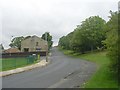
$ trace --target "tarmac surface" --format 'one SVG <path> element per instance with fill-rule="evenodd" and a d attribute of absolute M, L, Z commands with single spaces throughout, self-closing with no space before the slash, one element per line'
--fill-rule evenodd
<path fill-rule="evenodd" d="M 73 58 L 68 56 L 66 56 L 56 48 L 53 48 L 51 52 L 52 54 L 50 58 L 49 57 L 50 63 L 43 67 L 39 67 L 29 70 L 26 71 L 21 73 L 9 75 L 2 78 L 2 87 L 5 88 L 77 88 L 86 83 L 86 81 L 88 81 L 95 72 L 97 67 L 96 64 L 88 61 L 82 60 L 77 58 Z"/>

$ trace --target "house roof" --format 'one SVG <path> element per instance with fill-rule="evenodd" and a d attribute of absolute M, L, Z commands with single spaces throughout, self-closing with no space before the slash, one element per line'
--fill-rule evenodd
<path fill-rule="evenodd" d="M 29 36 L 24 39 L 23 41 L 27 40 L 28 39 L 39 38 L 41 40 L 46 42 L 47 41 L 35 35 L 31 36 Z"/>
<path fill-rule="evenodd" d="M 6 53 L 13 53 L 20 52 L 20 50 L 16 48 L 10 48 L 6 50 L 3 51 Z"/>

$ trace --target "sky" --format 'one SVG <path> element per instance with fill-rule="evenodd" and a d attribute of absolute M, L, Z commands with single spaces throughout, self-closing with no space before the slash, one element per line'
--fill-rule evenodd
<path fill-rule="evenodd" d="M 53 46 L 57 45 L 60 37 L 66 35 L 71 32 L 75 29 L 77 25 L 80 25 L 82 21 L 91 16 L 95 16 L 98 15 L 107 21 L 109 20 L 108 16 L 110 15 L 109 12 L 110 10 L 115 11 L 119 10 L 118 9 L 118 1 L 120 0 L 98 0 L 100 1 L 94 0 L 0 0 L 0 33 L 0 43 L 2 43 L 4 47 L 5 48 L 9 48 L 10 41 L 15 37 L 32 35 L 36 35 L 41 37 L 42 34 L 46 32 L 50 32 L 50 33 L 53 37 Z"/>

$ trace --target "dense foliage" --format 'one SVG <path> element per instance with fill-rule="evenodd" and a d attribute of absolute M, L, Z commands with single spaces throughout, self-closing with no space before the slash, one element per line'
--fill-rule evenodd
<path fill-rule="evenodd" d="M 112 70 L 116 73 L 118 73 L 118 67 L 120 67 L 119 64 L 120 66 L 120 62 L 117 60 L 120 60 L 120 52 L 118 48 L 118 46 L 120 46 L 119 40 L 118 37 L 118 27 L 119 23 L 118 22 L 120 22 L 120 20 L 118 17 L 118 12 L 110 12 L 111 16 L 109 16 L 110 20 L 108 21 L 106 25 L 107 33 L 107 37 L 105 41 L 104 42 L 108 50 L 108 56 L 109 56 L 111 60 L 111 64 Z M 117 20 L 119 19 L 119 21 Z"/>
<path fill-rule="evenodd" d="M 81 23 L 83 24 L 76 26 L 78 27 L 74 30 L 75 31 L 71 33 L 66 36 L 64 36 L 61 38 L 60 38 L 59 42 L 59 46 L 60 46 L 65 49 L 71 49 L 76 52 L 80 52 L 83 53 L 87 51 L 91 51 L 95 49 L 103 47 L 103 45 L 101 41 L 105 39 L 105 31 L 104 29 L 105 25 L 105 21 L 101 18 L 98 16 L 93 16 L 86 19 L 86 20 Z"/>
<path fill-rule="evenodd" d="M 4 48 L 2 44 L 0 44 L 0 50 L 4 50 Z"/>
<path fill-rule="evenodd" d="M 16 37 L 12 39 L 11 43 L 9 45 L 10 47 L 14 47 L 19 49 L 20 51 L 21 47 L 21 41 L 24 40 L 24 37 L 22 36 L 18 37 Z"/>
<path fill-rule="evenodd" d="M 66 36 L 61 37 L 59 41 L 59 46 L 60 46 L 64 49 L 71 49 L 71 45 L 70 47 L 72 36 L 73 38 L 73 32 L 70 33 Z"/>
<path fill-rule="evenodd" d="M 51 48 L 53 43 L 52 38 L 52 37 L 49 32 L 45 32 L 42 36 L 41 38 L 45 40 L 47 40 L 48 44 L 48 49 L 50 49 Z"/>
<path fill-rule="evenodd" d="M 110 11 L 111 16 L 109 16 L 109 20 L 106 24 L 105 20 L 104 20 L 98 16 L 93 16 L 88 18 L 79 25 L 77 27 L 72 33 L 62 37 L 59 41 L 59 47 L 62 47 L 64 49 L 72 50 L 79 53 L 84 53 L 88 51 L 91 51 L 99 49 L 100 50 L 104 48 L 106 48 L 108 53 L 108 55 L 111 61 L 110 65 L 111 69 L 111 71 L 115 73 L 117 75 L 119 69 L 120 71 L 120 61 L 117 60 L 120 60 L 120 40 L 118 36 L 120 36 L 117 34 L 120 34 L 120 30 L 118 30 L 118 28 L 120 29 L 120 13 L 116 12 L 114 12 Z"/>

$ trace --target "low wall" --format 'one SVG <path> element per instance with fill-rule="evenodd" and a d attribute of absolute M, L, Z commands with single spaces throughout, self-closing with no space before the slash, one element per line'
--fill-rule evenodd
<path fill-rule="evenodd" d="M 39 55 L 38 54 L 41 56 L 46 56 L 46 51 L 42 51 L 38 52 L 24 52 L 12 53 L 2 53 L 1 57 L 2 55 L 2 58 L 11 58 L 22 57 L 26 57 L 33 54 Z"/>

